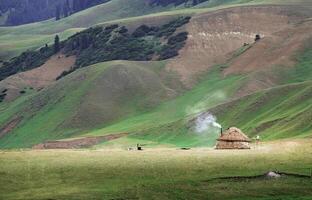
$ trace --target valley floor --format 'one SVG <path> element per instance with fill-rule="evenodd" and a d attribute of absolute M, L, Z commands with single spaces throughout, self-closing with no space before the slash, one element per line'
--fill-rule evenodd
<path fill-rule="evenodd" d="M 145 147 L 144 151 L 129 151 L 122 149 L 50 150 L 44 151 L 26 150 L 0 151 L 0 199 L 10 200 L 15 199 L 30 199 L 34 200 L 49 199 L 59 200 L 82 199 L 214 199 L 312 199 L 312 178 L 306 177 L 285 176 L 281 178 L 271 179 L 262 177 L 254 178 L 242 178 L 248 176 L 255 176 L 264 174 L 269 171 L 275 171 L 300 174 L 310 176 L 312 168 L 312 139 L 303 140 L 286 140 L 261 144 L 249 150 L 236 151 L 224 150 L 219 151 L 209 148 L 196 148 L 188 150 L 184 150 L 173 148 L 151 148 Z M 227 178 L 229 177 L 243 177 L 241 178 Z"/>

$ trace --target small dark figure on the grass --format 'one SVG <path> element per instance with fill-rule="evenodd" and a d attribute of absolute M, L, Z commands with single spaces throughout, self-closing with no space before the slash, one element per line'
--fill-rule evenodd
<path fill-rule="evenodd" d="M 137 144 L 137 150 L 139 151 L 143 150 L 141 146 L 139 145 L 141 144 Z"/>

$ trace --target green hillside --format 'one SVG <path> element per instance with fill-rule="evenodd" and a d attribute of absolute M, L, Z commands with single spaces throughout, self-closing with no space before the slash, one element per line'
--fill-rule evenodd
<path fill-rule="evenodd" d="M 302 54 L 298 55 L 297 58 L 298 63 L 293 68 L 279 71 L 282 82 L 286 84 L 282 86 L 262 91 L 253 95 L 248 96 L 215 109 L 221 121 L 228 126 L 237 125 L 241 127 L 252 136 L 260 134 L 267 140 L 296 137 L 311 137 L 312 131 L 312 126 L 310 122 L 312 118 L 312 66 L 312 55 L 311 42 Z"/>
<path fill-rule="evenodd" d="M 274 140 L 288 138 L 302 138 L 311 137 L 312 133 L 312 129 L 310 121 L 312 116 L 311 99 L 312 82 L 306 82 L 306 83 L 284 86 L 257 93 L 229 103 L 224 104 L 208 110 L 218 117 L 220 123 L 226 128 L 231 126 L 235 126 L 239 127 L 252 138 L 260 134 L 263 140 Z M 189 147 L 200 146 L 209 146 L 211 147 L 215 145 L 215 140 L 219 134 L 220 129 L 212 129 L 203 134 L 199 134 L 194 131 L 192 124 L 189 120 L 180 120 L 175 122 L 166 124 L 156 124 L 156 127 L 151 128 L 147 128 L 142 125 L 134 128 L 133 134 L 127 137 L 103 144 L 106 146 L 125 146 L 133 144 L 137 142 L 150 145 L 163 144 L 171 146 Z M 126 125 L 131 126 L 130 123 L 139 118 L 134 118 L 108 128 L 109 131 L 112 127 L 114 131 L 123 130 Z M 95 135 L 101 134 L 108 129 L 94 132 Z M 150 117 L 150 127 L 152 127 L 152 120 Z"/>
<path fill-rule="evenodd" d="M 264 73 L 260 72 L 254 74 L 229 76 L 224 79 L 220 77 L 220 73 L 225 66 L 216 66 L 214 70 L 209 72 L 206 76 L 202 77 L 202 81 L 190 91 L 179 97 L 163 104 L 156 109 L 149 113 L 130 118 L 108 127 L 87 134 L 96 135 L 100 135 L 112 132 L 118 132 L 129 131 L 133 133 L 126 139 L 110 142 L 104 145 L 110 145 L 118 143 L 129 144 L 135 143 L 136 140 L 147 143 L 161 143 L 169 145 L 188 146 L 213 146 L 219 130 L 213 129 L 203 134 L 199 134 L 194 132 L 191 121 L 198 113 L 206 111 L 213 113 L 218 118 L 218 122 L 222 124 L 224 128 L 235 126 L 242 128 L 249 136 L 253 137 L 259 135 L 266 140 L 273 140 L 285 138 L 300 137 L 311 137 L 312 133 L 311 121 L 312 113 L 312 90 L 312 75 L 312 53 L 310 44 L 306 43 L 306 50 L 297 55 L 297 63 L 295 67 L 289 69 L 281 68 L 274 69 Z M 273 74 L 278 72 L 281 86 L 257 92 L 248 96 L 237 99 L 233 97 L 238 88 L 251 78 L 265 74 Z"/>
<path fill-rule="evenodd" d="M 312 170 L 312 0 L 111 0 L 106 3 L 76 13 L 56 21 L 52 20 L 12 27 L 0 27 L 0 200 L 110 200 L 161 199 L 266 200 L 311 200 Z M 85 1 L 94 4 L 94 0 L 76 0 L 75 8 L 83 7 Z M 0 25 L 6 16 L 0 14 Z M 3 0 L 9 5 L 13 0 Z"/>
<path fill-rule="evenodd" d="M 279 73 L 284 79 L 280 82 L 287 85 L 263 91 L 232 101 L 235 93 L 252 75 L 234 75 L 223 78 L 221 73 L 225 66 L 216 66 L 214 70 L 201 77 L 201 81 L 192 89 L 173 99 L 172 98 L 183 91 L 183 87 L 179 82 L 175 74 L 163 73 L 165 62 L 132 62 L 120 61 L 97 64 L 91 67 L 83 68 L 59 81 L 56 85 L 34 94 L 31 91 L 21 98 L 9 104 L 5 103 L 0 104 L 1 114 L 0 119 L 2 124 L 22 115 L 23 120 L 14 131 L 1 139 L 0 144 L 1 148 L 28 147 L 49 139 L 61 139 L 80 135 L 84 133 L 88 135 L 102 135 L 120 132 L 127 132 L 132 133 L 129 137 L 129 141 L 141 140 L 170 145 L 189 146 L 213 145 L 214 140 L 219 130 L 212 130 L 210 138 L 194 132 L 189 122 L 197 113 L 209 110 L 217 116 L 224 127 L 235 125 L 241 127 L 250 137 L 260 133 L 265 139 L 277 139 L 289 137 L 304 137 L 311 136 L 311 102 L 312 86 L 311 82 L 312 64 L 311 50 L 307 48 L 303 53 L 297 56 L 298 63 L 294 69 L 280 69 Z"/>
<path fill-rule="evenodd" d="M 312 127 L 310 122 L 312 115 L 312 109 L 311 105 L 312 95 L 312 86 L 310 81 L 305 83 L 283 86 L 265 91 L 260 92 L 223 106 L 214 110 L 218 115 L 221 121 L 228 126 L 234 125 L 240 127 L 252 136 L 261 134 L 262 137 L 267 140 L 287 138 L 298 137 L 306 137 L 311 136 L 312 130 L 311 132 Z"/>
<path fill-rule="evenodd" d="M 175 7 L 169 6 L 165 7 L 155 6 L 151 6 L 143 1 L 145 0 L 112 0 L 110 2 L 96 6 L 74 14 L 66 18 L 56 21 L 52 19 L 51 20 L 13 27 L 0 27 L 0 60 L 6 60 L 15 56 L 29 49 L 35 49 L 44 46 L 44 44 L 52 42 L 55 34 L 60 34 L 62 39 L 64 39 L 71 35 L 84 29 L 99 23 L 103 23 L 117 20 L 126 21 L 135 21 L 139 20 L 138 16 L 141 16 L 151 14 L 150 17 L 157 16 L 163 16 L 164 18 L 179 14 L 188 14 L 202 12 L 206 12 L 210 10 L 223 8 L 231 6 L 257 4 L 279 3 L 286 4 L 290 2 L 296 2 L 298 3 L 305 2 L 309 3 L 309 0 L 289 0 L 285 1 L 275 0 L 234 0 L 212 1 L 202 3 L 197 6 L 198 8 L 193 8 Z"/>
<path fill-rule="evenodd" d="M 131 133 L 128 137 L 114 141 L 113 143 L 132 144 L 137 141 L 153 144 L 161 144 L 177 146 L 213 146 L 219 130 L 214 129 L 200 135 L 194 131 L 191 121 L 198 113 L 209 110 L 218 117 L 220 123 L 225 127 L 236 125 L 252 137 L 259 134 L 265 139 L 269 140 L 293 137 L 309 137 L 312 133 L 312 128 L 309 122 L 311 118 L 311 99 L 312 89 L 311 76 L 307 76 L 303 82 L 290 84 L 258 92 L 235 100 L 233 96 L 239 87 L 248 80 L 248 75 L 235 75 L 222 78 L 221 73 L 224 66 L 216 66 L 214 70 L 201 77 L 200 83 L 192 89 L 173 99 L 172 98 L 182 91 L 182 87 L 176 80 L 175 74 L 168 74 L 164 77 L 162 72 L 165 62 L 118 62 L 103 63 L 80 70 L 58 82 L 55 86 L 46 89 L 38 94 L 26 96 L 8 105 L 2 104 L 1 124 L 9 120 L 22 110 L 28 110 L 18 128 L 0 140 L 1 148 L 28 147 L 49 139 L 59 139 L 77 136 L 85 133 L 96 136 L 120 132 L 127 132 Z M 297 75 L 293 74 L 293 81 L 298 82 L 298 78 L 303 78 L 303 74 L 312 73 L 310 50 L 306 52 L 297 58 L 302 60 L 296 66 Z M 283 73 L 290 73 L 285 69 Z M 123 76 L 121 71 L 126 72 Z M 301 71 L 302 67 L 306 71 Z M 130 86 L 125 88 L 125 84 Z"/>
<path fill-rule="evenodd" d="M 80 69 L 58 81 L 54 84 L 39 91 L 26 88 L 21 97 L 12 102 L 0 102 L 0 148 L 8 148 L 29 147 L 48 140 L 54 140 L 88 136 L 97 136 L 125 132 L 129 133 L 128 137 L 100 145 L 131 144 L 138 142 L 147 143 L 154 145 L 177 146 L 213 146 L 220 130 L 212 129 L 200 134 L 195 132 L 193 121 L 197 114 L 208 111 L 216 115 L 220 123 L 226 128 L 230 126 L 237 126 L 252 137 L 259 134 L 266 140 L 271 140 L 294 137 L 310 137 L 312 128 L 309 122 L 311 118 L 311 95 L 312 55 L 311 40 L 306 40 L 306 48 L 294 55 L 296 65 L 292 67 L 276 66 L 265 70 L 224 76 L 223 73 L 230 63 L 215 66 L 197 77 L 197 83 L 191 88 L 186 89 L 178 74 L 167 69 L 168 61 L 153 61 L 145 62 L 117 61 L 100 63 Z M 64 31 L 60 38 L 66 38 L 77 31 L 100 22 L 126 17 L 120 20 L 112 22 L 128 25 L 129 29 L 146 23 L 157 25 L 181 14 L 197 12 L 207 12 L 216 8 L 188 9 L 159 13 L 142 17 L 126 18 L 140 14 L 130 13 L 140 1 L 134 1 L 129 10 L 120 0 L 116 0 L 81 12 L 56 22 L 50 21 L 9 28 L 0 28 L 0 41 L 7 41 L 0 44 L 9 47 L 3 52 L 7 58 L 26 48 L 35 47 L 43 41 L 47 42 L 55 33 Z M 236 95 L 253 77 L 264 78 L 269 75 L 274 75 L 274 87 L 245 96 Z M 114 6 L 114 2 L 125 7 L 128 13 L 124 16 L 116 14 L 115 18 L 84 16 L 91 12 L 101 16 L 98 12 L 102 12 L 106 6 Z M 227 1 L 222 6 L 232 3 L 246 3 L 245 1 Z M 243 52 L 238 49 L 234 56 L 239 57 Z M 146 8 L 146 13 L 160 11 L 151 9 Z M 248 1 L 247 3 L 262 3 L 264 1 Z M 12 39 L 17 43 L 11 44 Z M 93 53 L 89 52 L 88 57 Z M 115 8 L 120 11 L 120 7 Z"/>
<path fill-rule="evenodd" d="M 182 87 L 174 78 L 174 74 L 159 75 L 164 65 L 164 62 L 143 62 L 139 63 L 135 62 L 127 62 L 115 61 L 117 62 L 100 63 L 93 66 L 79 70 L 75 73 L 61 80 L 55 85 L 40 92 L 38 94 L 28 90 L 25 95 L 11 103 L 4 103 L 0 104 L 1 114 L 0 118 L 1 124 L 7 123 L 18 116 L 24 119 L 12 133 L 1 139 L 1 146 L 6 147 L 18 147 L 21 143 L 25 148 L 48 139 L 58 139 L 65 138 L 84 131 L 109 124 L 123 117 L 137 113 L 145 112 L 156 105 L 161 101 L 175 95 Z"/>
<path fill-rule="evenodd" d="M 312 133 L 312 129 L 310 121 L 312 116 L 311 99 L 312 82 L 306 82 L 301 84 L 288 85 L 259 92 L 243 98 L 208 109 L 208 112 L 215 114 L 224 128 L 235 126 L 239 127 L 247 134 L 251 137 L 255 137 L 257 135 L 261 135 L 262 139 L 269 140 L 274 140 L 286 138 L 300 138 L 311 137 Z M 117 131 L 133 130 L 133 134 L 126 139 L 120 139 L 104 145 L 112 145 L 120 142 L 124 145 L 135 144 L 135 141 L 140 141 L 141 143 L 164 144 L 183 147 L 206 146 L 215 146 L 215 140 L 219 133 L 220 129 L 211 129 L 203 134 L 199 134 L 194 131 L 191 121 L 194 117 L 188 117 L 183 120 L 179 120 L 175 122 L 159 124 L 151 123 L 157 119 L 147 115 L 144 115 L 139 117 L 133 118 L 104 129 L 90 133 L 93 135 L 100 135 L 106 132 L 113 131 Z M 165 112 L 158 113 L 158 120 L 164 118 Z M 133 123 L 137 121 L 142 122 L 142 124 L 138 123 L 133 127 Z"/>
<path fill-rule="evenodd" d="M 62 39 L 64 39 L 73 34 L 85 28 L 87 28 L 99 23 L 130 17 L 138 16 L 170 9 L 167 7 L 160 7 L 150 6 L 142 0 L 132 0 L 131 2 L 127 0 L 113 0 L 113 1 L 93 7 L 57 21 L 53 19 L 45 21 L 20 26 L 10 27 L 0 27 L 0 59 L 6 59 L 15 56 L 28 49 L 34 49 L 44 45 L 46 43 L 52 42 L 55 34 L 60 34 Z"/>

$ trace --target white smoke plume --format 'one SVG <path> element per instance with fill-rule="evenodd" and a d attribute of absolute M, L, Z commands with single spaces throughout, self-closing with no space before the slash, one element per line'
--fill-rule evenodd
<path fill-rule="evenodd" d="M 217 122 L 217 118 L 213 115 L 210 113 L 205 113 L 197 117 L 197 118 L 195 122 L 195 131 L 198 133 L 202 133 L 208 131 L 210 129 L 216 128 L 220 129 L 223 127 L 218 123 Z"/>

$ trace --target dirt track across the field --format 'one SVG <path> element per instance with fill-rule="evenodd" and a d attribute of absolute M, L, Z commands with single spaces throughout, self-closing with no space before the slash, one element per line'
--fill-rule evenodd
<path fill-rule="evenodd" d="M 112 134 L 104 136 L 92 137 L 79 138 L 77 139 L 58 141 L 48 141 L 44 143 L 33 146 L 33 149 L 74 149 L 85 148 L 93 146 L 101 142 L 113 140 L 123 137 L 127 136 L 129 134 L 127 133 L 121 133 L 117 134 Z"/>

